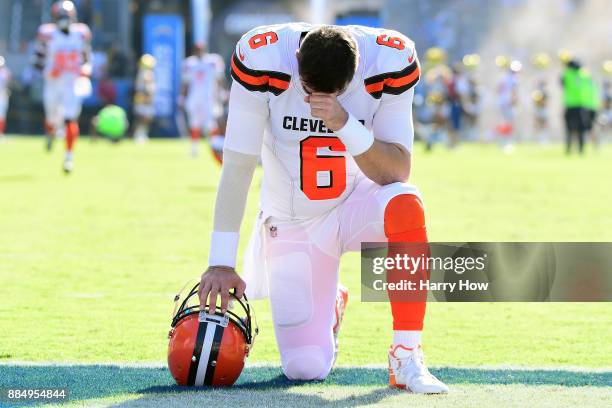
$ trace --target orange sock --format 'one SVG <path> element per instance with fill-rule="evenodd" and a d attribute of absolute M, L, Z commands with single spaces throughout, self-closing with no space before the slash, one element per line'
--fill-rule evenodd
<path fill-rule="evenodd" d="M 200 139 L 201 135 L 201 129 L 197 128 L 192 128 L 190 132 L 192 142 L 193 141 L 197 141 Z"/>
<path fill-rule="evenodd" d="M 5 127 L 6 123 L 4 119 L 0 119 L 0 135 L 4 134 L 5 130 Z"/>
<path fill-rule="evenodd" d="M 388 256 L 393 259 L 396 255 L 414 257 L 428 256 L 428 244 L 423 206 L 421 201 L 417 196 L 408 194 L 401 194 L 390 200 L 385 210 L 384 221 L 385 234 L 389 243 L 406 243 L 406 245 L 389 245 Z M 415 291 L 389 291 L 393 320 L 393 330 L 422 330 L 425 313 L 427 290 L 417 290 Z M 387 275 L 388 282 L 397 282 L 404 280 L 415 282 L 417 289 L 422 280 L 428 279 L 428 269 L 422 267 L 411 276 L 404 270 L 388 270 Z"/>
<path fill-rule="evenodd" d="M 53 137 L 55 136 L 55 131 L 54 127 L 50 122 L 45 120 L 44 124 L 45 130 L 48 136 Z"/>
<path fill-rule="evenodd" d="M 68 152 L 72 152 L 75 144 L 79 136 L 79 127 L 77 121 L 66 121 L 66 149 Z"/>
<path fill-rule="evenodd" d="M 220 135 L 220 131 L 218 127 L 214 127 L 209 130 L 208 135 L 209 138 Z"/>

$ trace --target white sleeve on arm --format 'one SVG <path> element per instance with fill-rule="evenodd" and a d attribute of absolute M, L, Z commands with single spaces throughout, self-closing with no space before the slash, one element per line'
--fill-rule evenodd
<path fill-rule="evenodd" d="M 376 139 L 384 142 L 400 144 L 410 153 L 413 145 L 414 134 L 412 114 L 412 105 L 414 93 L 414 89 L 410 89 L 399 95 L 383 94 L 380 105 L 373 119 L 373 133 Z"/>
<path fill-rule="evenodd" d="M 209 266 L 221 265 L 235 267 L 239 236 L 239 230 L 244 214 L 248 192 L 259 157 L 263 140 L 263 134 L 266 127 L 269 113 L 267 102 L 267 98 L 256 95 L 248 91 L 240 85 L 234 82 L 231 89 L 229 115 L 224 148 L 223 167 L 215 204 L 214 224 L 209 255 Z"/>
<path fill-rule="evenodd" d="M 246 154 L 256 155 L 260 156 L 263 140 L 263 135 L 268 122 L 269 113 L 268 98 L 268 93 L 251 92 L 235 81 L 233 81 L 230 92 L 228 121 L 224 144 L 224 150 L 227 149 Z"/>

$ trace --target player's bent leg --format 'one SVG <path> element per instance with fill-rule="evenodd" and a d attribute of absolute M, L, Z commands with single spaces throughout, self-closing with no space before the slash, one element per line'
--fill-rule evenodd
<path fill-rule="evenodd" d="M 319 346 L 305 346 L 287 350 L 283 355 L 282 364 L 282 368 L 284 373 L 288 379 L 305 381 L 314 380 L 321 380 L 325 379 L 331 370 L 333 361 L 329 361 L 327 350 Z"/>
<path fill-rule="evenodd" d="M 393 244 L 389 246 L 388 256 L 394 256 L 396 252 L 401 254 L 417 250 L 427 250 L 427 237 L 423 204 L 418 191 L 414 186 L 403 183 L 394 183 L 381 187 L 364 179 L 340 210 L 340 224 L 343 247 L 345 251 L 358 251 L 362 242 L 375 242 L 388 241 Z M 423 360 L 420 344 L 425 312 L 426 291 L 406 298 L 400 293 L 389 293 L 393 318 L 393 344 L 389 352 L 389 383 L 392 387 L 409 389 L 414 392 L 436 393 L 445 392 L 448 388 L 428 372 Z M 387 276 L 388 281 L 406 277 L 405 272 L 395 276 L 392 270 Z M 426 275 L 426 271 L 417 271 L 416 279 L 420 280 L 422 275 Z"/>
<path fill-rule="evenodd" d="M 280 352 L 283 372 L 291 380 L 314 380 L 326 378 L 332 368 L 335 357 L 335 346 L 332 329 L 335 322 L 335 311 L 338 265 L 339 258 L 324 252 L 315 245 L 314 237 L 297 227 L 285 228 L 278 226 L 278 238 L 270 238 L 272 242 L 268 244 L 267 263 L 270 274 L 270 301 L 277 342 Z"/>
<path fill-rule="evenodd" d="M 394 340 L 389 352 L 389 383 L 391 387 L 406 389 L 416 393 L 447 393 L 449 388 L 429 372 L 425 364 L 420 344 L 421 334 L 425 312 L 427 291 L 423 290 L 413 293 L 408 299 L 401 293 L 389 292 L 393 318 Z M 389 242 L 397 244 L 389 246 L 388 256 L 405 255 L 417 257 L 428 253 L 428 244 L 423 203 L 417 195 L 401 193 L 390 199 L 385 208 L 384 219 L 384 230 Z M 419 285 L 420 281 L 428 279 L 428 269 L 420 268 L 410 277 Z M 406 276 L 404 271 L 389 270 L 387 277 L 389 282 L 399 281 Z"/>
<path fill-rule="evenodd" d="M 384 217 L 384 225 L 385 235 L 390 243 L 408 243 L 405 245 L 397 244 L 389 247 L 389 257 L 408 255 L 418 257 L 422 252 L 427 251 L 427 236 L 423 204 L 420 198 L 415 194 L 405 194 L 401 193 L 390 199 L 385 208 Z M 419 333 L 397 333 L 396 340 L 401 340 L 402 344 L 412 347 L 418 346 L 420 342 L 420 331 L 422 330 L 426 304 L 426 291 L 418 291 L 408 299 L 404 299 L 403 293 L 390 293 L 391 306 L 393 318 L 393 330 L 398 331 L 415 331 Z M 400 271 L 388 271 L 387 277 L 389 281 L 398 281 L 405 278 L 405 274 Z M 423 279 L 427 279 L 427 270 L 421 269 L 412 275 L 412 279 L 418 284 Z"/>

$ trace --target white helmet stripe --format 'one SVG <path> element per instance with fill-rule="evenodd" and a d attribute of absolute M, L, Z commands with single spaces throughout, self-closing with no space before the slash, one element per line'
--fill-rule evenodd
<path fill-rule="evenodd" d="M 207 324 L 206 332 L 205 334 L 200 356 L 195 381 L 193 385 L 200 386 L 204 385 L 204 381 L 208 367 L 209 363 L 209 359 L 215 332 L 218 326 L 217 324 Z"/>

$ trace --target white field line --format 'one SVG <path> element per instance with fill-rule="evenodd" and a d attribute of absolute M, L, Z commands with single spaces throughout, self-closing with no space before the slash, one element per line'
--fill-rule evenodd
<path fill-rule="evenodd" d="M 80 367 L 95 366 L 108 367 L 131 368 L 153 368 L 158 369 L 167 367 L 166 363 L 158 362 L 77 362 L 73 363 L 67 362 L 52 362 L 9 360 L 0 361 L 0 367 L 4 366 L 33 367 Z M 508 365 L 485 365 L 481 366 L 429 366 L 433 369 L 481 370 L 498 370 L 531 371 L 535 370 L 542 371 L 568 371 L 577 372 L 600 373 L 612 372 L 612 367 L 606 368 L 595 368 L 572 366 L 530 366 Z M 352 369 L 386 369 L 388 366 L 381 364 L 375 364 L 373 365 L 338 365 L 333 368 Z M 253 363 L 247 363 L 246 368 L 280 368 L 280 363 L 257 362 Z"/>

